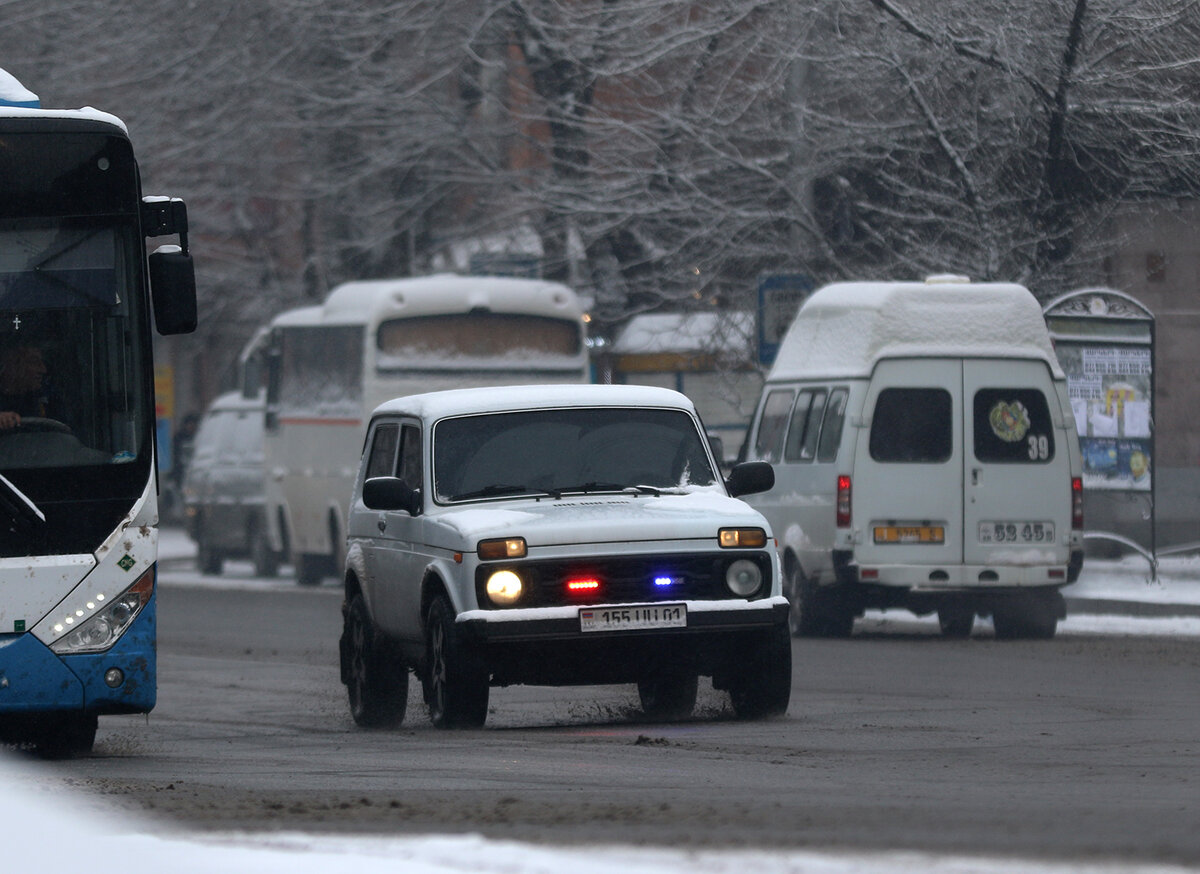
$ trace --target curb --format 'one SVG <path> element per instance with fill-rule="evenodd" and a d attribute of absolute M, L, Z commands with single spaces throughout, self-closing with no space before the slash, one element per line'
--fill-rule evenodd
<path fill-rule="evenodd" d="M 1081 614 L 1121 615 L 1125 616 L 1149 618 L 1180 617 L 1200 617 L 1200 604 L 1185 604 L 1090 598 L 1066 597 L 1068 615 Z"/>

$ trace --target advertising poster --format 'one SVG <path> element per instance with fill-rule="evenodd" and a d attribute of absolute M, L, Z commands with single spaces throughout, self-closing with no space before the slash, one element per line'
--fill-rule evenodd
<path fill-rule="evenodd" d="M 1083 458 L 1084 488 L 1147 491 L 1151 489 L 1151 385 L 1151 351 L 1149 347 L 1093 346 L 1060 341 L 1056 346 L 1057 356 L 1067 375 L 1071 403 Z"/>

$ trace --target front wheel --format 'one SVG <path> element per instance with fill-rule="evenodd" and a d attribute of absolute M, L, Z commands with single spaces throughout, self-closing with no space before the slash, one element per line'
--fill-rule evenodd
<path fill-rule="evenodd" d="M 791 634 L 786 626 L 779 626 L 772 629 L 758 645 L 751 650 L 745 663 L 736 669 L 730 688 L 731 701 L 736 715 L 741 719 L 756 719 L 785 714 L 790 701 L 792 674 Z"/>
<path fill-rule="evenodd" d="M 652 674 L 638 681 L 637 687 L 643 712 L 649 719 L 671 721 L 685 719 L 693 713 L 698 693 L 698 675 L 694 672 L 664 671 Z"/>
<path fill-rule="evenodd" d="M 93 748 L 99 720 L 96 715 L 74 715 L 63 717 L 47 724 L 41 731 L 38 739 L 34 744 L 34 753 L 44 759 L 65 759 L 90 753 Z"/>
<path fill-rule="evenodd" d="M 197 564 L 201 574 L 209 576 L 218 576 L 222 574 L 224 563 L 224 552 L 215 545 L 206 530 L 203 520 L 198 527 L 197 534 Z"/>
<path fill-rule="evenodd" d="M 340 643 L 342 680 L 346 684 L 352 717 L 356 724 L 365 727 L 395 727 L 402 722 L 406 713 L 408 693 L 408 670 L 388 648 L 381 645 L 361 594 L 354 594 L 345 609 L 343 634 Z"/>
<path fill-rule="evenodd" d="M 425 698 L 433 724 L 439 728 L 466 728 L 482 726 L 486 719 L 489 695 L 489 674 L 477 650 L 458 636 L 453 609 L 444 595 L 438 595 L 430 606 L 425 623 L 426 663 L 423 681 Z"/>
<path fill-rule="evenodd" d="M 279 556 L 271 547 L 266 533 L 259 524 L 252 528 L 250 535 L 250 552 L 256 577 L 263 578 L 273 578 L 278 575 L 279 567 Z"/>

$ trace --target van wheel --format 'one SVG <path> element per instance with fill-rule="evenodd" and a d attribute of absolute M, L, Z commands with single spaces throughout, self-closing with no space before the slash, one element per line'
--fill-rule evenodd
<path fill-rule="evenodd" d="M 294 561 L 296 581 L 298 585 L 309 587 L 320 585 L 323 580 L 325 564 L 322 556 L 310 553 L 302 553 L 297 555 Z"/>
<path fill-rule="evenodd" d="M 656 673 L 638 681 L 637 687 L 643 712 L 650 719 L 671 721 L 685 719 L 693 714 L 698 693 L 698 675 L 692 672 L 665 671 Z"/>
<path fill-rule="evenodd" d="M 791 634 L 786 626 L 779 626 L 770 630 L 759 643 L 747 653 L 747 660 L 737 668 L 733 675 L 729 691 L 735 713 L 739 719 L 755 719 L 783 715 L 786 711 L 790 700 L 792 676 Z"/>
<path fill-rule="evenodd" d="M 1055 636 L 1059 614 L 1059 607 L 1054 598 L 1031 597 L 1020 599 L 1014 599 L 1014 603 L 1001 606 L 993 610 L 993 622 L 997 639 L 1004 640 L 1029 639 L 1049 640 Z"/>
<path fill-rule="evenodd" d="M 430 606 L 425 623 L 426 663 L 423 681 L 425 698 L 433 724 L 439 728 L 466 728 L 482 726 L 486 719 L 489 695 L 489 674 L 476 648 L 460 640 L 455 624 L 453 609 L 444 595 L 438 595 Z"/>
<path fill-rule="evenodd" d="M 804 574 L 798 563 L 792 562 L 787 572 L 787 595 L 789 602 L 789 628 L 793 636 L 814 637 L 849 637 L 852 632 L 854 614 L 841 595 L 827 590 L 822 590 Z"/>
<path fill-rule="evenodd" d="M 944 637 L 956 639 L 964 639 L 969 638 L 973 627 L 975 617 L 974 612 L 968 609 L 959 607 L 944 607 L 937 611 L 938 619 L 941 632 Z"/>
<path fill-rule="evenodd" d="M 345 610 L 343 633 L 340 643 L 342 676 L 347 688 L 351 714 L 356 724 L 365 727 L 395 727 L 402 722 L 406 713 L 408 693 L 408 671 L 394 655 L 378 645 L 376 633 L 361 594 L 354 594 Z"/>
<path fill-rule="evenodd" d="M 207 575 L 219 576 L 223 573 L 224 556 L 223 552 L 215 546 L 207 534 L 203 522 L 198 528 L 196 537 L 197 543 L 197 566 L 202 574 Z"/>
<path fill-rule="evenodd" d="M 252 526 L 250 534 L 250 549 L 255 575 L 262 578 L 273 578 L 278 575 L 279 567 L 279 555 L 272 550 L 266 533 L 262 528 L 262 524 L 258 523 Z"/>

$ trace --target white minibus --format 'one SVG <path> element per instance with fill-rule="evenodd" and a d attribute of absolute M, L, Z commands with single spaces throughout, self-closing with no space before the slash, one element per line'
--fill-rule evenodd
<path fill-rule="evenodd" d="M 564 284 L 540 280 L 443 274 L 424 277 L 350 282 L 334 288 L 322 305 L 294 309 L 279 315 L 257 341 L 267 354 L 266 465 L 266 499 L 272 546 L 291 558 L 299 584 L 312 585 L 342 570 L 346 512 L 361 453 L 367 417 L 378 404 L 399 396 L 444 389 L 495 385 L 588 382 L 590 376 L 583 308 L 577 295 Z"/>
<path fill-rule="evenodd" d="M 936 613 L 945 636 L 968 637 L 977 616 L 992 616 L 998 638 L 1051 637 L 1066 611 L 1060 588 L 1078 578 L 1083 559 L 1081 459 L 1065 381 L 1035 297 L 1022 286 L 943 276 L 920 282 L 850 282 L 822 287 L 805 302 L 784 339 L 766 383 L 743 450 L 745 459 L 771 461 L 776 471 L 775 489 L 749 499 L 768 519 L 779 540 L 794 634 L 847 637 L 856 618 L 869 608 L 904 608 L 919 614 Z"/>

